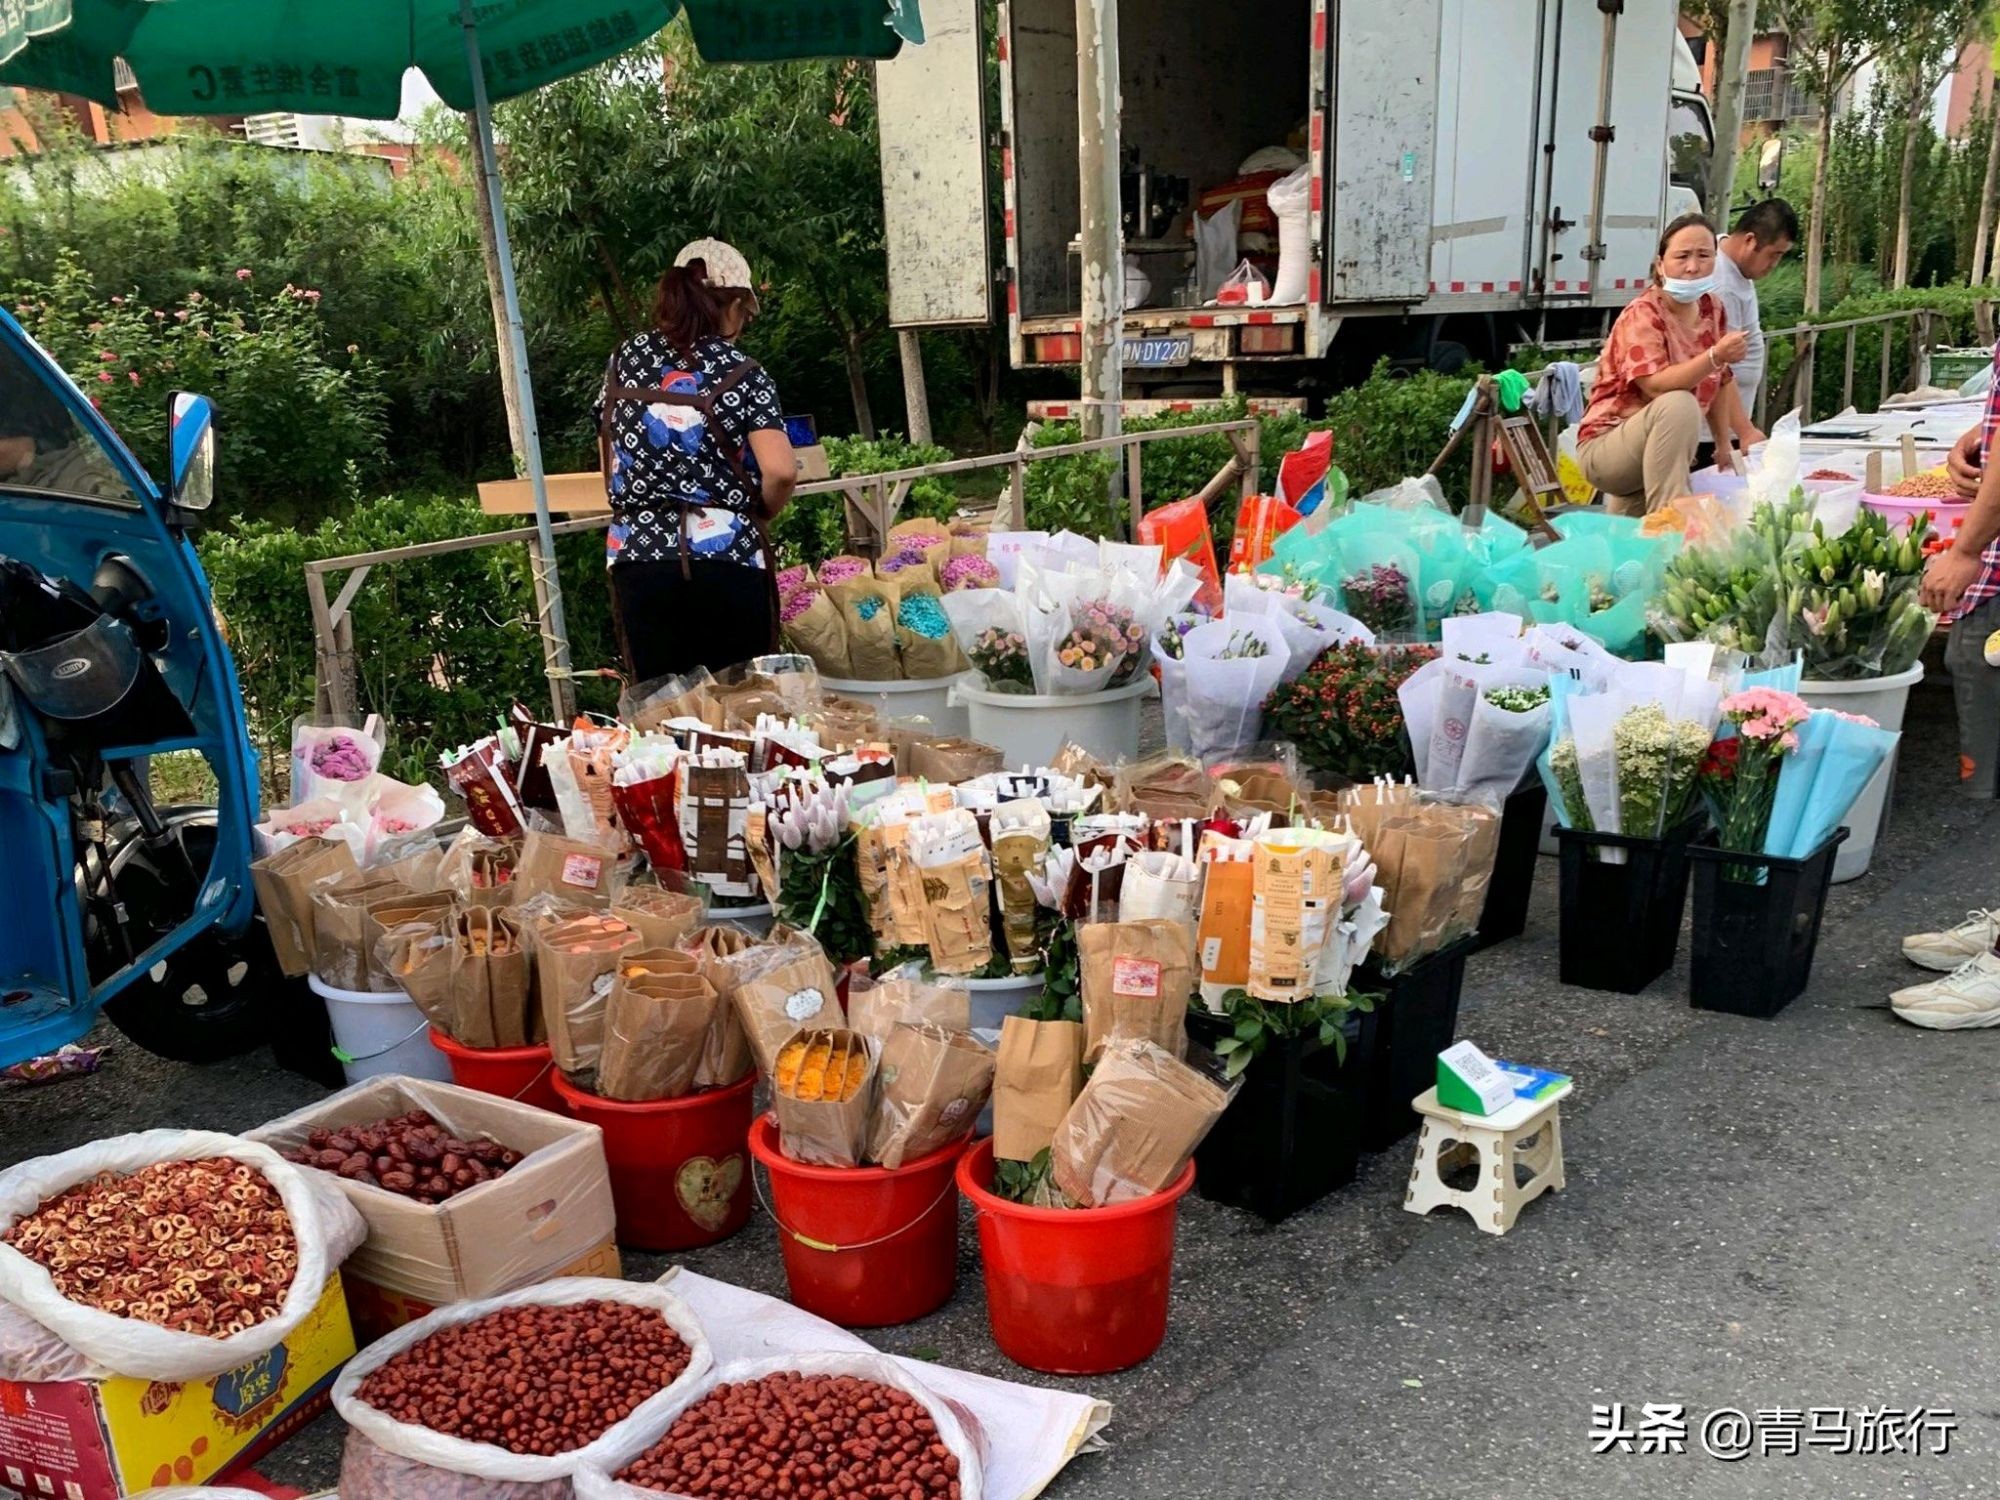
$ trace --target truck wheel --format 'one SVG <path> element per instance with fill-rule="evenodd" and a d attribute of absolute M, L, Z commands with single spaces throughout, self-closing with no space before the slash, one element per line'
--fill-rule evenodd
<path fill-rule="evenodd" d="M 283 982 L 260 918 L 236 938 L 212 928 L 158 964 L 106 1004 L 106 1016 L 131 1040 L 152 1053 L 180 1062 L 205 1063 L 241 1055 L 262 1046 L 268 1035 L 269 1000 Z"/>
<path fill-rule="evenodd" d="M 260 914 L 242 933 L 232 936 L 213 926 L 136 978 L 105 1006 L 106 1017 L 134 1042 L 157 1055 L 181 1062 L 211 1062 L 253 1051 L 266 1040 L 274 1000 L 284 982 Z M 164 809 L 162 817 L 187 856 L 154 860 L 129 826 L 114 830 L 106 877 L 129 915 L 133 947 L 148 946 L 176 928 L 193 910 L 214 851 L 216 832 L 212 809 Z M 116 971 L 126 960 L 101 931 L 90 954 L 93 981 Z"/>

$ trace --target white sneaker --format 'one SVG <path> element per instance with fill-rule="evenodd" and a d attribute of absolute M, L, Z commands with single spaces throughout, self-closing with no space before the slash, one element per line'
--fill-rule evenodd
<path fill-rule="evenodd" d="M 1900 1018 L 1927 1029 L 1968 1029 L 2000 1026 L 2000 956 L 1988 951 L 1969 959 L 1947 978 L 1900 990 L 1891 995 L 1891 1007 Z"/>
<path fill-rule="evenodd" d="M 1946 931 L 1914 934 L 1903 939 L 1902 950 L 1907 959 L 1920 967 L 1949 974 L 1980 953 L 1991 950 L 2000 939 L 2000 911 L 1973 910 L 1965 921 Z"/>

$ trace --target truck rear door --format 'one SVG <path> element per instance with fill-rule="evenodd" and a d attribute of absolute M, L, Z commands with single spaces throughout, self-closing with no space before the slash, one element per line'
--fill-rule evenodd
<path fill-rule="evenodd" d="M 1421 301 L 1428 293 L 1437 113 L 1437 76 L 1442 0 L 1337 0 L 1326 19 L 1333 33 L 1326 53 L 1329 81 L 1328 201 L 1325 206 L 1326 262 L 1331 268 L 1329 294 L 1334 301 Z"/>
<path fill-rule="evenodd" d="M 1646 283 L 1657 237 L 1666 181 L 1666 140 L 1674 38 L 1678 12 L 1673 0 L 1626 0 L 1616 18 L 1610 121 L 1615 133 L 1606 156 L 1602 234 L 1606 257 L 1595 266 L 1582 254 L 1590 242 L 1592 190 L 1596 175 L 1596 149 L 1590 133 L 1598 121 L 1601 67 L 1607 17 L 1585 0 L 1554 0 L 1548 58 L 1560 60 L 1544 83 L 1553 93 L 1553 122 L 1543 154 L 1543 239 L 1537 267 L 1546 294 L 1558 301 L 1568 297 L 1595 305 L 1621 305 Z"/>
<path fill-rule="evenodd" d="M 992 319 L 992 278 L 988 222 L 987 138 L 984 37 L 980 23 L 980 0 L 928 0 L 923 11 L 928 41 L 876 66 L 888 281 L 889 322 L 895 327 L 986 326 Z"/>

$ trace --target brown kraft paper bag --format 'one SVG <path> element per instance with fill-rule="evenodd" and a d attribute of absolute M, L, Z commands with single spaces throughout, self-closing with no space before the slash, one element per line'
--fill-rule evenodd
<path fill-rule="evenodd" d="M 793 647 L 811 658 L 823 676 L 838 680 L 849 680 L 851 676 L 846 628 L 841 612 L 826 593 L 815 584 L 810 604 L 783 627 L 785 637 Z"/>
<path fill-rule="evenodd" d="M 612 906 L 612 914 L 639 933 L 649 948 L 679 947 L 694 932 L 704 913 L 703 902 L 696 896 L 655 886 L 630 885 L 620 894 Z"/>
<path fill-rule="evenodd" d="M 939 1026 L 899 1024 L 882 1043 L 877 1075 L 876 1103 L 866 1156 L 869 1161 L 891 1170 L 928 1155 L 971 1132 L 992 1089 L 996 1055 L 970 1034 Z"/>
<path fill-rule="evenodd" d="M 683 765 L 680 789 L 680 834 L 688 855 L 690 876 L 707 884 L 716 895 L 747 898 L 756 894 L 756 884 L 749 860 L 746 840 L 749 803 L 747 760 L 742 763 L 701 764 L 690 761 Z"/>
<path fill-rule="evenodd" d="M 480 833 L 468 824 L 449 845 L 439 863 L 435 878 L 439 888 L 451 890 L 462 904 L 493 907 L 512 905 L 517 891 L 513 879 L 523 846 L 520 838 L 496 839 Z"/>
<path fill-rule="evenodd" d="M 288 977 L 299 978 L 312 969 L 316 910 L 312 897 L 315 886 L 358 873 L 349 845 L 322 840 L 303 840 L 282 851 L 254 862 L 251 867 L 253 883 L 282 972 Z"/>
<path fill-rule="evenodd" d="M 1500 817 L 1478 803 L 1437 808 L 1452 822 L 1465 830 L 1465 862 L 1444 941 L 1448 944 L 1476 928 L 1494 876 L 1500 830 Z"/>
<path fill-rule="evenodd" d="M 491 1040 L 473 1040 L 453 1029 L 454 1038 L 469 1046 L 518 1047 L 538 1043 L 546 1037 L 541 1012 L 534 999 L 532 967 L 527 939 L 510 913 L 485 907 L 470 907 L 460 910 L 451 923 L 454 940 L 451 985 L 454 1026 L 462 1026 Z"/>
<path fill-rule="evenodd" d="M 903 675 L 908 680 L 934 680 L 958 675 L 969 669 L 969 663 L 948 626 L 940 637 L 928 637 L 898 621 L 895 634 Z M 935 576 L 927 567 L 921 571 L 914 567 L 895 577 L 900 591 L 895 605 L 900 615 L 901 600 L 922 596 L 937 600 L 940 592 Z M 934 618 L 941 623 L 946 619 L 940 604 Z M 931 779 L 954 781 L 964 777 L 935 777 Z"/>
<path fill-rule="evenodd" d="M 367 928 L 367 907 L 374 901 L 413 897 L 414 893 L 400 883 L 377 876 L 368 871 L 360 871 L 314 889 L 314 973 L 326 986 L 353 991 L 368 991 L 372 977 L 371 938 Z"/>
<path fill-rule="evenodd" d="M 859 681 L 898 680 L 902 675 L 896 640 L 895 613 L 900 594 L 895 580 L 864 575 L 831 587 L 828 592 L 843 617 L 847 637 L 851 680 Z M 860 610 L 862 602 L 872 597 L 884 601 L 870 618 L 863 619 Z"/>
<path fill-rule="evenodd" d="M 891 898 L 906 910 L 911 897 L 920 891 L 921 915 L 934 971 L 940 974 L 970 975 L 984 968 L 992 958 L 990 860 L 973 814 L 958 810 L 922 819 L 910 827 L 909 841 L 893 852 L 892 859 L 905 868 L 900 874 L 892 870 Z M 912 883 L 907 872 L 913 866 L 918 881 Z"/>
<path fill-rule="evenodd" d="M 1051 1171 L 1056 1185 L 1077 1204 L 1092 1207 L 1140 1198 L 1161 1191 L 1178 1178 L 1196 1148 L 1227 1107 L 1233 1093 L 1148 1040 L 1121 1041 L 1108 1050 L 1055 1131 L 1051 1146 Z"/>
<path fill-rule="evenodd" d="M 1195 982 L 1186 928 L 1160 919 L 1133 922 L 1085 924 L 1077 928 L 1085 1034 L 1084 1062 L 1095 1062 L 1111 1042 L 1129 1039 L 1151 1039 L 1178 1059 L 1186 1054 L 1185 1015 Z"/>
<path fill-rule="evenodd" d="M 1011 1015 L 1004 1019 L 997 1056 L 993 1094 L 995 1156 L 1001 1160 L 1028 1161 L 1050 1146 L 1053 1135 L 1082 1088 L 1083 1026 L 1071 1021 L 1035 1021 Z"/>
<path fill-rule="evenodd" d="M 604 909 L 611 905 L 621 882 L 617 852 L 600 846 L 532 830 L 525 837 L 521 854 L 514 873 L 515 903 L 524 903 L 538 895 L 549 894 L 562 903 Z"/>
<path fill-rule="evenodd" d="M 847 1010 L 849 1028 L 874 1040 L 886 1042 L 894 1029 L 901 1024 L 930 1025 L 963 1032 L 970 1028 L 970 994 L 963 985 L 949 982 L 933 984 L 919 979 L 893 978 L 880 981 L 865 989 L 851 982 Z"/>
<path fill-rule="evenodd" d="M 379 962 L 379 946 L 387 935 L 398 928 L 412 924 L 439 927 L 448 921 L 455 904 L 450 892 L 435 891 L 430 893 L 393 896 L 369 902 L 362 924 L 362 939 L 368 959 L 369 988 L 386 991 L 401 987 Z"/>
<path fill-rule="evenodd" d="M 912 746 L 907 771 L 919 778 L 939 785 L 953 785 L 1005 769 L 1003 753 L 998 748 L 968 739 L 952 737 L 928 739 L 919 737 Z M 899 768 L 905 764 L 899 755 Z"/>
<path fill-rule="evenodd" d="M 633 976 L 629 971 L 615 980 L 606 1008 L 604 1042 L 597 1077 L 597 1093 L 608 1099 L 633 1102 L 678 1098 L 690 1092 L 719 1002 L 713 987 L 696 973 Z"/>
<path fill-rule="evenodd" d="M 1022 800 L 997 805 L 991 819 L 991 847 L 1004 938 L 1014 973 L 1032 973 L 1041 964 L 1037 930 L 1037 904 L 1029 875 L 1039 870 L 1050 843 L 1051 820 L 1047 811 L 1038 801 Z"/>
<path fill-rule="evenodd" d="M 695 959 L 698 971 L 717 992 L 719 1004 L 696 1075 L 696 1088 L 720 1087 L 737 1082 L 753 1070 L 754 1062 L 747 1036 L 732 1000 L 732 979 L 721 959 L 756 945 L 756 939 L 742 929 L 728 926 L 703 926 L 690 937 L 688 950 Z"/>
<path fill-rule="evenodd" d="M 873 1107 L 876 1044 L 847 1030 L 819 1029 L 800 1033 L 783 1047 L 773 1070 L 772 1099 L 781 1152 L 790 1159 L 814 1166 L 847 1167 L 863 1165 Z"/>
<path fill-rule="evenodd" d="M 605 915 L 583 915 L 559 921 L 537 931 L 534 940 L 534 969 L 542 1016 L 556 1066 L 567 1074 L 587 1074 L 598 1066 L 602 1048 L 605 1007 L 624 954 L 643 943 L 637 932 Z"/>
<path fill-rule="evenodd" d="M 1254 999 L 1294 1003 L 1312 998 L 1313 978 L 1331 919 L 1337 915 L 1341 868 L 1327 849 L 1319 845 L 1287 846 L 1258 842 L 1251 863 L 1254 881 L 1247 990 Z"/>
<path fill-rule="evenodd" d="M 766 943 L 723 961 L 729 976 L 729 997 L 740 1020 L 759 1071 L 771 1076 L 780 1050 L 801 1031 L 839 1025 L 842 1019 L 837 993 L 837 974 L 818 943 L 811 936 L 778 924 Z"/>
<path fill-rule="evenodd" d="M 1389 922 L 1375 940 L 1373 952 L 1387 972 L 1394 972 L 1445 945 L 1458 899 L 1457 887 L 1466 874 L 1468 825 L 1458 825 L 1443 819 L 1409 815 L 1388 819 L 1379 829 L 1378 869 L 1390 914 Z"/>

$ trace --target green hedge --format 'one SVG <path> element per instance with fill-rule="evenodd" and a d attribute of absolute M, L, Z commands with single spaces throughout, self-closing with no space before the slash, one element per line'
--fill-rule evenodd
<path fill-rule="evenodd" d="M 1963 346 L 1976 343 L 1975 306 L 1979 300 L 2000 300 L 2000 286 L 1950 286 L 1870 290 L 1845 298 L 1813 319 L 1824 323 L 1911 308 L 1934 308 L 1939 314 L 1931 324 L 1934 344 Z M 1864 413 L 1877 409 L 1884 332 L 1890 340 L 1891 391 L 1907 389 L 1910 375 L 1910 342 L 1915 320 L 1865 326 L 1856 330 L 1854 405 Z M 1841 410 L 1844 381 L 1846 330 L 1835 330 L 1822 335 L 1815 356 L 1812 411 L 1816 417 L 1825 418 Z M 1766 376 L 1767 388 L 1774 392 L 1790 370 L 1796 353 L 1793 339 L 1772 340 Z M 1800 319 L 1790 316 L 1781 319 L 1766 310 L 1765 327 L 1782 327 Z M 1767 414 L 1773 422 L 1783 413 L 1774 406 Z"/>
<path fill-rule="evenodd" d="M 1449 426 L 1477 375 L 1395 374 L 1384 360 L 1362 384 L 1329 396 L 1325 417 L 1313 421 L 1294 414 L 1260 416 L 1258 489 L 1267 492 L 1275 488 L 1279 462 L 1315 430 L 1334 432 L 1334 459 L 1350 479 L 1350 492 L 1357 497 L 1425 471 L 1447 439 Z M 1026 477 L 1026 525 L 1032 529 L 1069 529 L 1088 536 L 1122 535 L 1126 522 L 1126 497 L 1107 493 L 1116 465 L 1100 455 L 1076 455 L 1032 464 Z M 1142 489 L 1148 509 L 1197 493 L 1233 454 L 1227 436 L 1216 434 L 1148 443 L 1142 461 Z M 1155 431 L 1244 418 L 1248 404 L 1240 397 L 1194 410 L 1127 422 L 1126 431 Z M 1441 476 L 1448 496 L 1463 502 L 1469 481 L 1470 449 L 1462 447 Z M 1080 441 L 1080 428 L 1074 422 L 1046 423 L 1033 437 L 1036 448 Z M 1212 520 L 1218 554 L 1226 551 L 1233 530 L 1235 506 L 1224 502 Z"/>
<path fill-rule="evenodd" d="M 439 751 L 486 732 L 513 698 L 541 710 L 548 703 L 525 546 L 502 545 L 375 567 L 352 603 L 358 697 L 364 710 L 381 713 L 393 736 L 385 768 L 407 779 L 422 779 L 434 769 Z M 240 672 L 254 738 L 272 783 L 288 752 L 292 720 L 314 707 L 315 649 L 303 570 L 306 561 L 504 529 L 516 522 L 484 516 L 470 500 L 444 496 L 394 495 L 371 500 L 306 532 L 249 520 L 203 538 L 200 551 Z M 557 542 L 575 668 L 617 667 L 600 535 L 589 533 Z M 610 708 L 616 700 L 616 683 L 589 679 L 579 682 L 579 698 L 587 707 Z"/>

